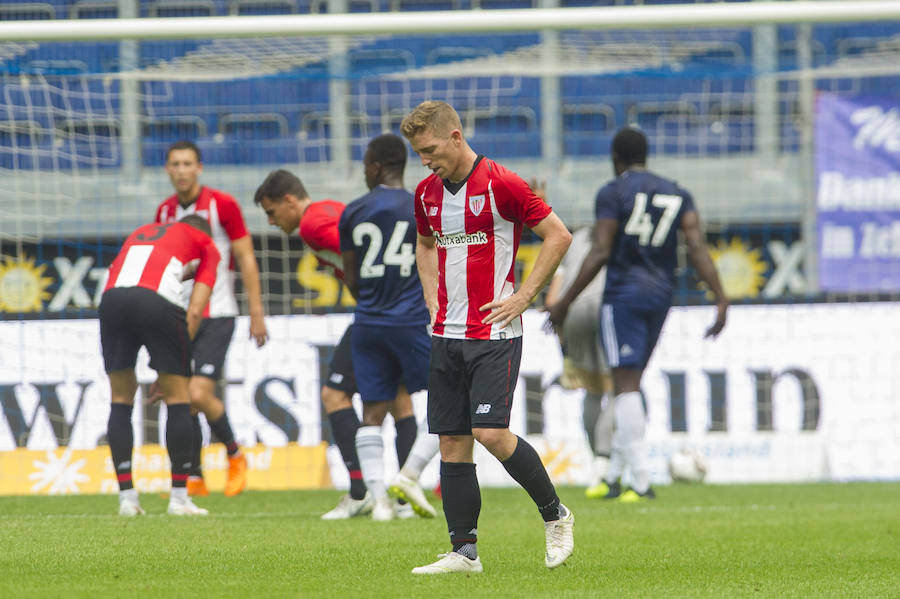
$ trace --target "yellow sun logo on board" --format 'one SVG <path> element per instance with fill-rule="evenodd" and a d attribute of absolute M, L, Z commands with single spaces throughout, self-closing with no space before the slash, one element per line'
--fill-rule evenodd
<path fill-rule="evenodd" d="M 44 301 L 49 300 L 51 295 L 47 288 L 53 283 L 53 279 L 45 276 L 46 264 L 36 266 L 33 258 L 23 257 L 0 256 L 0 312 L 38 312 L 42 310 Z"/>
<path fill-rule="evenodd" d="M 710 254 L 716 266 L 726 295 L 731 299 L 754 298 L 758 296 L 766 281 L 763 275 L 768 268 L 759 249 L 754 249 L 745 244 L 739 237 L 733 237 L 729 243 L 720 240 L 715 247 L 710 247 Z"/>

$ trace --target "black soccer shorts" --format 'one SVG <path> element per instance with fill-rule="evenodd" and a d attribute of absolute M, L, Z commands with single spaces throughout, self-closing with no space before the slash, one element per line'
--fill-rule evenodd
<path fill-rule="evenodd" d="M 235 328 L 235 317 L 230 317 L 203 318 L 193 342 L 193 375 L 206 377 L 216 381 L 223 377 L 225 359 Z"/>
<path fill-rule="evenodd" d="M 522 338 L 496 340 L 451 339 L 434 336 L 432 340 L 431 361 L 429 376 L 428 415 L 429 432 L 436 434 L 457 435 L 471 435 L 473 428 L 508 428 L 514 393 L 517 382 L 522 352 Z"/>
<path fill-rule="evenodd" d="M 354 372 L 352 354 L 352 331 L 353 325 L 351 324 L 346 329 L 334 351 L 329 366 L 329 371 L 323 385 L 330 388 L 341 391 L 352 397 L 358 391 Z"/>
<path fill-rule="evenodd" d="M 150 358 L 150 367 L 159 372 L 189 377 L 191 373 L 191 342 L 187 328 L 185 309 L 170 302 L 154 291 L 140 287 L 113 288 L 103 293 L 99 309 L 101 343 L 106 373 L 135 368 L 138 351 L 142 345 L 147 347 Z"/>

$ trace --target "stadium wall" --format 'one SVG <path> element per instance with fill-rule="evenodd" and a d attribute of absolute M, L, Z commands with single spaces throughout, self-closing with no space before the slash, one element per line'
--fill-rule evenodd
<path fill-rule="evenodd" d="M 728 330 L 716 342 L 701 338 L 713 316 L 711 307 L 673 308 L 643 380 L 648 404 L 648 454 L 655 484 L 668 483 L 668 456 L 686 445 L 703 453 L 709 464 L 708 482 L 723 483 L 900 479 L 900 408 L 895 400 L 900 378 L 889 358 L 896 331 L 885 323 L 900 322 L 900 306 L 888 302 L 859 305 L 845 304 L 735 306 L 730 313 Z M 109 407 L 108 388 L 102 369 L 97 324 L 94 320 L 0 322 L 0 338 L 24 340 L 17 348 L 7 346 L 0 362 L 0 395 L 4 416 L 0 423 L 0 493 L 23 492 L 22 480 L 32 481 L 27 493 L 110 491 L 112 486 L 78 481 L 89 472 L 112 479 L 112 469 L 85 469 L 76 450 L 107 451 L 103 444 Z M 351 315 L 280 316 L 269 318 L 270 342 L 259 350 L 248 339 L 246 318 L 240 318 L 226 364 L 226 402 L 238 442 L 258 453 L 288 447 L 320 448 L 325 433 L 319 400 L 320 374 Z M 542 330 L 546 315 L 536 310 L 525 312 L 525 346 L 510 428 L 533 441 L 557 484 L 587 484 L 590 454 L 581 424 L 581 393 L 560 388 L 561 357 L 555 337 Z M 286 486 L 347 486 L 346 474 L 337 455 L 329 455 L 330 477 L 321 475 L 322 455 L 314 451 L 307 456 L 280 459 L 275 476 Z M 135 411 L 135 437 L 138 445 L 156 446 L 164 441 L 165 408 L 146 406 Z M 483 451 L 478 451 L 479 477 L 483 485 L 513 484 L 501 466 Z M 143 351 L 137 368 L 142 389 L 155 379 Z M 426 485 L 437 481 L 436 459 L 423 474 Z M 388 455 L 385 466 L 388 473 L 397 470 L 396 458 Z M 385 443 L 393 446 L 393 426 L 385 425 Z M 66 484 L 53 484 L 53 476 L 65 477 Z M 219 447 L 206 457 L 214 465 Z M 45 451 L 43 461 L 27 451 Z M 415 398 L 422 415 L 425 397 Z"/>

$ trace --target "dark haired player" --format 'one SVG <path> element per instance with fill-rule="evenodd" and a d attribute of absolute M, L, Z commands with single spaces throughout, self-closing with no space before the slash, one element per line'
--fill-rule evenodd
<path fill-rule="evenodd" d="M 364 479 L 375 501 L 372 518 L 381 521 L 394 519 L 394 508 L 384 476 L 384 453 L 381 425 L 393 401 L 411 402 L 410 394 L 427 389 L 430 352 L 429 317 L 415 265 L 415 228 L 412 196 L 402 185 L 407 156 L 406 146 L 401 138 L 392 134 L 384 134 L 371 140 L 364 156 L 366 182 L 370 191 L 347 205 L 339 221 L 340 243 L 346 285 L 357 301 L 352 344 L 353 363 L 363 407 L 363 421 L 356 435 L 356 445 Z M 416 483 L 400 487 L 392 484 L 392 489 L 401 498 L 408 501 L 421 516 L 433 516 L 435 511 L 425 499 Z M 398 463 L 403 466 L 412 447 L 402 456 L 398 446 Z M 437 444 L 432 442 L 431 456 L 436 452 Z"/>
<path fill-rule="evenodd" d="M 614 433 L 610 463 L 605 479 L 609 489 L 606 498 L 634 502 L 654 498 L 644 448 L 645 408 L 640 389 L 641 377 L 657 341 L 672 302 L 678 229 L 684 233 L 689 256 L 700 277 L 714 293 L 717 310 L 716 321 L 706 332 L 705 337 L 716 337 L 725 326 L 728 303 L 701 231 L 699 218 L 691 194 L 674 182 L 646 170 L 648 143 L 643 133 L 633 128 L 624 128 L 617 133 L 612 142 L 612 161 L 616 177 L 597 193 L 593 244 L 570 287 L 560 300 L 549 308 L 549 319 L 560 331 L 570 305 L 603 267 L 607 266 L 606 283 L 600 315 L 600 326 L 603 345 L 612 371 L 614 390 Z M 619 480 L 626 466 L 631 469 L 632 488 L 623 492 Z"/>

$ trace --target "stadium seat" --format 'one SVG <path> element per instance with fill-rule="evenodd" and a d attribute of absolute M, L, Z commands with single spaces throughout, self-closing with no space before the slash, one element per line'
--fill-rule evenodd
<path fill-rule="evenodd" d="M 147 6 L 147 13 L 149 17 L 184 17 L 207 16 L 215 16 L 217 13 L 215 3 L 211 0 L 156 0 Z"/>
<path fill-rule="evenodd" d="M 78 0 L 70 5 L 68 12 L 68 18 L 73 19 L 78 19 L 117 18 L 118 14 L 119 4 L 118 0 Z"/>
<path fill-rule="evenodd" d="M 56 18 L 56 11 L 53 5 L 46 3 L 31 2 L 18 4 L 5 2 L 0 5 L 0 20 L 50 20 Z"/>

